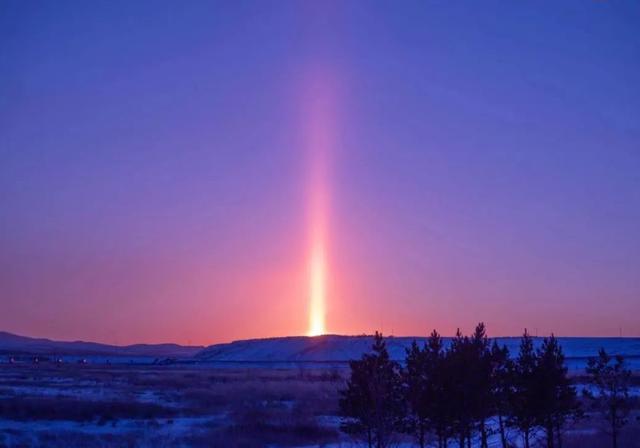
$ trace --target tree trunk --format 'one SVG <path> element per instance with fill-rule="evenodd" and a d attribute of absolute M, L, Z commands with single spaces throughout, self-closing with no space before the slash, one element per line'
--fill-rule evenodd
<path fill-rule="evenodd" d="M 503 419 L 503 416 L 500 414 L 498 414 L 499 422 L 499 429 L 502 447 L 503 448 L 507 448 L 507 442 L 506 438 L 505 427 Z"/>
<path fill-rule="evenodd" d="M 471 435 L 471 431 L 472 430 L 468 429 L 467 438 L 467 448 L 471 448 L 471 439 L 472 439 Z"/>
<path fill-rule="evenodd" d="M 562 448 L 562 437 L 561 426 L 559 422 L 558 424 L 557 422 L 555 431 L 556 437 L 556 442 L 557 448 Z"/>
<path fill-rule="evenodd" d="M 617 430 L 616 426 L 617 414 L 616 410 L 613 406 L 611 412 L 612 440 L 612 448 L 617 448 L 618 444 L 617 443 Z"/>
<path fill-rule="evenodd" d="M 546 426 L 547 447 L 548 448 L 554 448 L 554 436 L 553 427 L 552 423 L 548 423 Z"/>
<path fill-rule="evenodd" d="M 439 429 L 437 432 L 438 438 L 438 444 L 439 448 L 447 448 L 448 444 L 448 439 L 445 435 L 445 434 L 444 430 Z"/>
<path fill-rule="evenodd" d="M 481 439 L 481 448 L 488 448 L 488 441 L 486 428 L 486 424 L 484 419 L 482 419 L 480 423 Z"/>
<path fill-rule="evenodd" d="M 530 448 L 529 433 L 529 428 L 526 428 L 523 434 L 524 438 L 524 442 L 525 448 Z"/>

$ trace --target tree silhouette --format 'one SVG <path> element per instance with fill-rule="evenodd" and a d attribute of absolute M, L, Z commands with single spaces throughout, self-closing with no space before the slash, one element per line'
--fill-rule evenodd
<path fill-rule="evenodd" d="M 390 359 L 382 334 L 376 332 L 372 349 L 372 353 L 366 354 L 359 360 L 350 362 L 351 373 L 346 389 L 341 391 L 340 408 L 344 418 L 341 427 L 343 431 L 365 439 L 369 447 L 382 448 L 389 446 L 393 432 L 402 429 L 404 407 L 399 364 Z"/>
<path fill-rule="evenodd" d="M 590 375 L 592 384 L 598 389 L 598 396 L 585 389 L 585 395 L 593 401 L 596 408 L 600 410 L 606 418 L 612 440 L 612 447 L 617 448 L 619 433 L 626 423 L 630 408 L 628 389 L 631 376 L 631 371 L 625 368 L 624 359 L 620 354 L 612 358 L 604 349 L 600 349 L 597 358 L 589 358 L 586 371 Z"/>
<path fill-rule="evenodd" d="M 515 362 L 513 381 L 513 393 L 511 397 L 510 410 L 511 408 L 510 423 L 521 431 L 524 443 L 524 448 L 530 448 L 532 436 L 537 427 L 539 420 L 539 399 L 536 388 L 536 355 L 533 345 L 533 341 L 526 329 L 521 340 L 518 356 Z"/>
<path fill-rule="evenodd" d="M 450 375 L 449 359 L 447 355 L 448 351 L 445 351 L 442 339 L 437 331 L 433 330 L 429 338 L 425 349 L 426 353 L 426 360 L 429 383 L 429 394 L 431 398 L 429 405 L 429 409 L 431 424 L 433 430 L 438 440 L 438 447 L 442 448 L 447 446 L 448 440 L 452 432 L 452 425 L 453 403 L 450 398 L 451 397 L 452 383 Z"/>
<path fill-rule="evenodd" d="M 403 379 L 406 401 L 409 404 L 405 430 L 416 438 L 420 447 L 423 448 L 426 444 L 426 437 L 429 432 L 434 433 L 438 441 L 438 448 L 446 446 L 450 431 L 451 402 L 448 395 L 450 391 L 446 356 L 441 336 L 434 330 L 421 350 L 415 341 L 407 352 L 406 367 L 403 373 Z"/>
<path fill-rule="evenodd" d="M 570 381 L 563 351 L 555 336 L 544 338 L 539 348 L 535 350 L 533 339 L 525 329 L 516 359 L 511 359 L 508 349 L 494 341 L 490 345 L 484 324 L 480 322 L 471 336 L 464 336 L 459 329 L 447 349 L 435 329 L 421 348 L 415 341 L 406 352 L 406 368 L 402 368 L 390 359 L 382 334 L 376 333 L 371 353 L 366 354 L 359 360 L 350 362 L 351 372 L 346 389 L 341 391 L 342 429 L 367 441 L 369 448 L 386 448 L 390 444 L 393 434 L 400 431 L 411 434 L 421 448 L 436 439 L 438 448 L 446 448 L 451 438 L 457 440 L 460 448 L 470 448 L 475 437 L 481 448 L 488 448 L 491 433 L 487 421 L 495 415 L 502 448 L 511 447 L 506 435 L 507 428 L 515 428 L 521 433 L 524 448 L 538 447 L 544 433 L 547 448 L 562 448 L 562 432 L 570 421 L 582 417 L 582 412 L 575 390 Z M 589 360 L 587 371 L 600 394 L 587 394 L 606 416 L 614 448 L 617 448 L 619 432 L 626 422 L 629 409 L 628 387 L 631 373 L 624 366 L 622 357 L 611 357 L 601 350 L 598 357 Z"/>
<path fill-rule="evenodd" d="M 430 393 L 432 379 L 429 370 L 426 347 L 421 349 L 414 339 L 410 349 L 407 349 L 406 358 L 406 367 L 403 371 L 403 383 L 405 399 L 408 405 L 408 413 L 405 426 L 406 431 L 416 437 L 420 448 L 424 448 L 426 443 L 426 436 L 431 425 L 431 408 L 433 397 Z"/>
<path fill-rule="evenodd" d="M 492 368 L 490 389 L 492 398 L 492 408 L 498 419 L 498 429 L 502 448 L 508 448 L 508 444 L 506 436 L 506 418 L 510 413 L 510 402 L 513 392 L 514 362 L 510 359 L 508 347 L 504 346 L 500 347 L 494 339 L 491 349 L 491 364 Z"/>
<path fill-rule="evenodd" d="M 445 361 L 448 383 L 446 389 L 448 392 L 448 398 L 454 406 L 452 406 L 451 421 L 454 432 L 459 442 L 459 448 L 465 448 L 465 442 L 470 443 L 474 411 L 473 407 L 475 403 L 473 395 L 474 394 L 472 376 L 469 353 L 471 345 L 468 336 L 463 336 L 460 330 L 458 329 L 449 349 L 446 353 L 446 363 Z"/>
<path fill-rule="evenodd" d="M 492 408 L 491 379 L 492 369 L 490 348 L 484 324 L 480 323 L 476 327 L 474 333 L 470 336 L 463 336 L 459 330 L 445 354 L 444 369 L 446 373 L 445 391 L 447 392 L 447 398 L 453 405 L 450 412 L 453 429 L 459 442 L 460 448 L 471 446 L 473 436 L 476 431 L 480 432 L 481 447 L 486 448 L 488 444 L 488 429 L 486 423 L 487 419 L 491 416 Z"/>
<path fill-rule="evenodd" d="M 471 382 L 470 387 L 472 390 L 472 418 L 476 425 L 480 434 L 481 440 L 481 448 L 488 448 L 488 431 L 486 423 L 493 413 L 493 399 L 491 391 L 492 377 L 492 363 L 490 347 L 484 323 L 479 323 L 476 327 L 474 333 L 469 340 L 468 360 L 471 373 L 470 378 Z"/>
<path fill-rule="evenodd" d="M 567 373 L 564 354 L 556 338 L 552 334 L 551 338 L 544 338 L 543 343 L 537 353 L 537 363 L 535 379 L 539 406 L 539 424 L 545 428 L 547 448 L 554 448 L 556 443 L 558 447 L 562 447 L 562 429 L 569 418 L 577 418 L 582 414 L 577 400 L 575 388 L 571 386 Z"/>

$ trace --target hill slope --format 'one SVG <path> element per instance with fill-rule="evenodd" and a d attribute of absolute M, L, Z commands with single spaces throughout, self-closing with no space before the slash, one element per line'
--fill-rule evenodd
<path fill-rule="evenodd" d="M 325 335 L 314 337 L 289 337 L 235 341 L 231 343 L 211 345 L 196 355 L 197 360 L 207 362 L 344 362 L 359 358 L 371 348 L 372 336 L 351 336 Z M 604 347 L 609 353 L 622 354 L 630 360 L 640 359 L 640 338 L 558 338 L 568 360 L 583 360 L 590 356 L 595 356 L 600 347 Z M 387 337 L 386 342 L 391 358 L 402 361 L 405 356 L 405 351 L 415 339 L 421 345 L 427 338 L 403 337 Z M 518 352 L 520 338 L 498 338 L 498 343 L 507 345 L 512 355 Z M 535 338 L 535 344 L 541 343 L 542 338 Z M 450 338 L 444 338 L 445 344 L 449 343 Z"/>
<path fill-rule="evenodd" d="M 0 353 L 9 354 L 27 354 L 72 355 L 87 356 L 92 355 L 121 356 L 134 357 L 138 356 L 147 357 L 177 357 L 181 358 L 190 357 L 202 350 L 203 346 L 183 346 L 176 344 L 140 344 L 120 346 L 80 341 L 55 341 L 43 338 L 31 338 L 0 331 Z"/>

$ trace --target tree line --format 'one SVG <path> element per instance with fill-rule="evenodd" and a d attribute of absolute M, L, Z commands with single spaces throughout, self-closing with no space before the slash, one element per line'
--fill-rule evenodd
<path fill-rule="evenodd" d="M 445 448 L 453 441 L 460 448 L 471 448 L 473 440 L 479 440 L 481 448 L 488 448 L 489 436 L 498 435 L 502 448 L 510 448 L 507 431 L 518 430 L 525 448 L 530 448 L 535 440 L 543 439 L 548 448 L 562 448 L 563 432 L 568 424 L 583 417 L 583 407 L 569 378 L 562 348 L 554 336 L 545 338 L 536 350 L 532 338 L 525 329 L 516 357 L 511 357 L 508 349 L 487 337 L 485 324 L 479 323 L 470 337 L 459 331 L 447 346 L 435 329 L 421 347 L 415 340 L 406 352 L 405 362 L 401 364 L 391 359 L 382 335 L 376 331 L 371 352 L 350 363 L 350 376 L 344 389 L 340 391 L 341 429 L 361 439 L 371 448 L 387 448 L 398 433 L 412 435 L 419 447 L 435 446 Z M 589 360 L 586 371 L 596 392 L 584 394 L 604 415 L 609 425 L 613 448 L 617 448 L 619 432 L 626 422 L 629 408 L 628 387 L 631 375 L 621 356 L 611 357 L 603 349 L 597 357 Z"/>

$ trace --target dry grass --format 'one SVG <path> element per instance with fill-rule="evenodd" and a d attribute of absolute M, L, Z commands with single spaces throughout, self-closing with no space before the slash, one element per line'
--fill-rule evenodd
<path fill-rule="evenodd" d="M 290 446 L 338 440 L 339 435 L 335 429 L 320 426 L 316 417 L 320 415 L 334 415 L 337 411 L 337 391 L 344 381 L 340 372 L 297 369 L 210 369 L 166 366 L 55 366 L 43 364 L 38 366 L 28 365 L 0 366 L 0 420 L 20 422 L 40 422 L 40 429 L 32 431 L 28 426 L 22 430 L 0 431 L 0 446 L 174 446 L 178 445 L 197 446 L 259 447 L 271 444 Z M 178 424 L 179 419 L 195 419 L 186 429 Z M 57 422 L 73 422 L 79 425 L 72 428 L 56 426 Z"/>
<path fill-rule="evenodd" d="M 151 403 L 112 401 L 93 401 L 62 397 L 21 397 L 19 398 L 0 400 L 0 418 L 20 421 L 43 420 L 63 420 L 79 422 L 93 421 L 106 422 L 122 419 L 150 419 L 171 417 L 176 415 L 176 410 Z"/>

